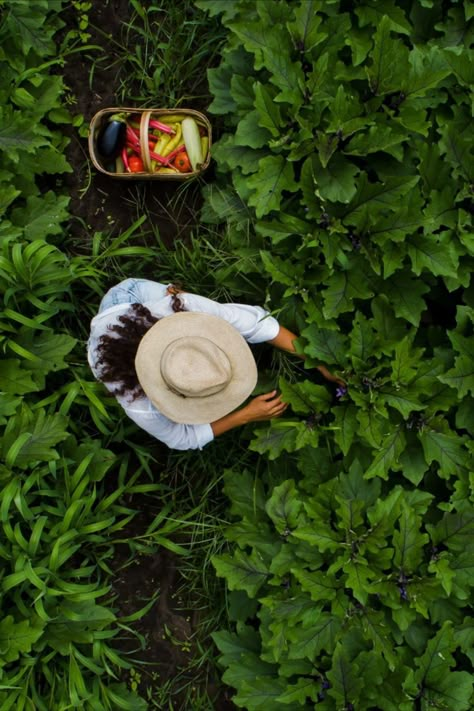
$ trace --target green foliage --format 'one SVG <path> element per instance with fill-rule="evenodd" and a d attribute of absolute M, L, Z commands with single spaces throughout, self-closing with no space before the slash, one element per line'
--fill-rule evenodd
<path fill-rule="evenodd" d="M 243 507 L 238 485 L 225 487 L 238 520 L 228 528 L 229 552 L 215 558 L 216 572 L 226 579 L 231 595 L 244 594 L 256 601 L 248 615 L 241 613 L 233 641 L 216 634 L 227 682 L 236 688 L 235 704 L 246 709 L 275 708 L 376 709 L 396 711 L 418 708 L 471 709 L 473 680 L 468 673 L 472 547 L 473 350 L 472 233 L 473 196 L 472 69 L 473 14 L 467 3 L 450 4 L 389 0 L 379 3 L 321 2 L 317 0 L 225 3 L 196 0 L 197 6 L 220 18 L 228 33 L 221 64 L 207 71 L 213 99 L 210 109 L 225 127 L 214 148 L 218 181 L 205 189 L 204 221 L 224 224 L 235 248 L 235 267 L 254 283 L 254 291 L 282 323 L 300 333 L 296 349 L 307 357 L 303 367 L 280 381 L 280 390 L 289 407 L 282 418 L 254 427 L 250 448 L 268 461 L 259 467 L 266 489 L 258 508 Z M 336 396 L 313 369 L 322 362 L 347 382 L 347 391 Z M 226 478 L 240 481 L 236 467 Z M 250 637 L 250 624 L 259 632 Z"/>
<path fill-rule="evenodd" d="M 0 708 L 48 711 L 69 708 L 142 711 L 147 704 L 118 681 L 119 670 L 131 666 L 113 648 L 126 620 L 120 620 L 111 604 L 108 561 L 113 553 L 112 540 L 137 513 L 120 502 L 124 495 L 160 487 L 135 483 L 143 471 L 101 444 L 97 438 L 90 438 L 90 422 L 110 419 L 90 375 L 83 377 L 84 343 L 79 339 L 76 319 L 68 330 L 67 319 L 75 307 L 73 287 L 103 277 L 99 268 L 81 258 L 70 258 L 62 251 L 70 197 L 43 187 L 48 176 L 73 170 L 63 155 L 67 142 L 58 125 L 72 120 L 64 106 L 64 85 L 60 75 L 50 73 L 50 67 L 61 64 L 54 37 L 63 24 L 60 18 L 61 2 L 45 0 L 2 2 L 0 33 L 2 41 L 0 90 L 2 110 L 0 137 L 1 170 L 0 287 L 3 298 L 0 316 L 2 357 L 0 372 L 0 554 L 2 561 L 0 588 L 2 619 L 0 626 Z M 115 493 L 107 495 L 104 481 L 107 475 L 119 477 Z"/>
<path fill-rule="evenodd" d="M 241 496 L 232 498 L 232 513 L 236 519 L 225 535 L 236 544 L 235 552 L 214 557 L 217 574 L 226 578 L 230 591 L 244 591 L 258 602 L 259 638 L 252 643 L 254 661 L 249 666 L 244 624 L 249 616 L 243 606 L 236 637 L 229 639 L 218 632 L 214 637 L 226 668 L 223 679 L 237 688 L 236 704 L 246 709 L 261 709 L 262 697 L 270 693 L 275 708 L 283 707 L 291 700 L 295 708 L 304 707 L 308 697 L 322 701 L 332 709 L 344 702 L 358 708 L 411 709 L 418 698 L 427 708 L 436 703 L 446 709 L 470 709 L 472 678 L 460 660 L 470 649 L 464 638 L 472 584 L 463 567 L 472 559 L 474 515 L 467 502 L 451 500 L 448 514 L 432 494 L 399 485 L 384 488 L 379 479 L 368 480 L 361 464 L 355 459 L 347 473 L 340 465 L 330 478 L 323 480 L 303 456 L 297 461 L 301 474 L 298 486 L 293 479 L 268 489 L 266 505 L 250 508 Z M 230 469 L 226 474 L 226 491 L 231 495 L 247 486 L 247 476 Z M 260 671 L 260 659 L 267 667 Z"/>

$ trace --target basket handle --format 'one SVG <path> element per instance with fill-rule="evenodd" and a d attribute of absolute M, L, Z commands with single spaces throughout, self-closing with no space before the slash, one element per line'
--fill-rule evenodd
<path fill-rule="evenodd" d="M 148 140 L 148 135 L 149 123 L 152 111 L 143 111 L 140 122 L 140 142 L 141 154 L 144 166 L 145 171 L 149 173 L 153 172 L 151 162 L 149 145 Z"/>

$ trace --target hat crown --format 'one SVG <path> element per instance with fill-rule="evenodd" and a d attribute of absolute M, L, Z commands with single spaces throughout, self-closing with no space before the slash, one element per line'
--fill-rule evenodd
<path fill-rule="evenodd" d="M 205 337 L 194 336 L 177 338 L 166 347 L 161 357 L 160 368 L 162 377 L 168 388 L 173 392 L 184 397 L 191 398 L 207 397 L 220 392 L 228 386 L 232 379 L 232 367 L 227 355 L 217 344 Z"/>
<path fill-rule="evenodd" d="M 140 341 L 135 360 L 135 366 L 138 380 L 145 394 L 159 412 L 174 422 L 190 425 L 209 424 L 221 418 L 239 406 L 251 393 L 257 381 L 257 369 L 254 357 L 245 339 L 234 326 L 222 318 L 212 314 L 197 312 L 179 312 L 160 319 L 150 328 Z"/>

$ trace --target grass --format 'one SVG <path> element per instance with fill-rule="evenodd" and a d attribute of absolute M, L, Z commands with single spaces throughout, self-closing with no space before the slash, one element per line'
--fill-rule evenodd
<path fill-rule="evenodd" d="M 116 96 L 122 105 L 137 104 L 144 106 L 176 107 L 190 104 L 194 107 L 205 106 L 210 102 L 204 68 L 212 66 L 218 61 L 225 34 L 217 19 L 210 19 L 194 6 L 192 0 L 181 0 L 177 3 L 171 3 L 167 0 L 158 0 L 150 6 L 137 0 L 129 0 L 133 9 L 130 19 L 123 23 L 120 37 L 112 38 L 100 27 L 93 28 L 113 43 L 114 53 L 112 60 L 103 57 L 96 60 L 104 67 L 114 67 L 117 72 Z M 95 61 L 91 67 L 91 81 L 96 68 Z"/>

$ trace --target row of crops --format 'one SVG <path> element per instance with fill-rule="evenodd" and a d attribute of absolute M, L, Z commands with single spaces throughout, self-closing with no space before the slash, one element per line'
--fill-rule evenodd
<path fill-rule="evenodd" d="M 201 234 L 162 262 L 188 272 L 188 289 L 202 277 L 210 295 L 264 305 L 299 335 L 298 348 L 306 354 L 305 368 L 285 357 L 261 374 L 261 389 L 276 384 L 290 406 L 283 417 L 245 430 L 246 452 L 229 435 L 225 472 L 210 445 L 198 456 L 223 481 L 227 504 L 216 553 L 205 575 L 223 580 L 227 591 L 226 617 L 213 632 L 223 682 L 232 689 L 234 705 L 248 710 L 415 711 L 433 708 L 456 711 L 472 709 L 474 521 L 472 459 L 474 425 L 473 256 L 474 171 L 472 109 L 474 12 L 469 2 L 425 0 L 297 0 L 194 0 L 199 23 L 221 21 L 226 40 L 219 65 L 207 71 L 212 100 L 206 111 L 221 128 L 213 153 L 216 176 L 202 187 Z M 31 711 L 145 709 L 149 705 L 121 680 L 133 663 L 117 651 L 116 638 L 138 618 L 119 618 L 109 596 L 113 542 L 136 516 L 132 497 L 164 489 L 150 471 L 144 436 L 123 420 L 88 372 L 84 352 L 88 319 L 109 278 L 107 257 L 113 255 L 123 273 L 157 259 L 157 249 L 125 246 L 141 231 L 141 220 L 98 251 L 98 235 L 87 253 L 75 255 L 68 242 L 69 200 L 58 177 L 72 169 L 65 159 L 65 126 L 82 133 L 82 118 L 65 107 L 61 62 L 67 52 L 84 51 L 84 45 L 58 45 L 61 2 L 16 0 L 1 7 L 1 258 L 2 315 L 0 520 L 1 534 L 0 708 Z M 323 362 L 348 383 L 336 393 L 310 369 Z"/>

